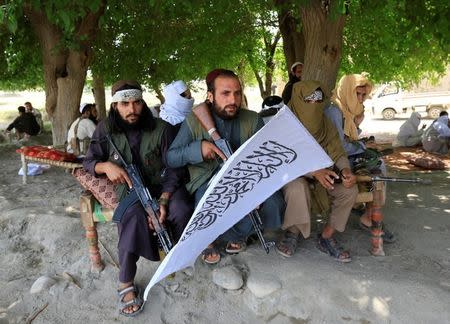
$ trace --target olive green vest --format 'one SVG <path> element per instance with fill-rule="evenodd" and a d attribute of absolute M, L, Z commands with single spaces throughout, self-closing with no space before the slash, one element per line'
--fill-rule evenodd
<path fill-rule="evenodd" d="M 142 137 L 140 145 L 140 158 L 142 162 L 143 170 L 140 170 L 144 178 L 150 181 L 150 183 L 144 183 L 150 187 L 161 184 L 161 174 L 163 167 L 160 146 L 165 127 L 164 122 L 159 119 L 155 119 L 156 123 L 155 129 L 150 132 L 148 131 L 144 131 Z M 131 163 L 132 159 L 131 149 L 127 139 L 124 133 L 115 133 L 110 135 L 114 143 L 127 163 Z M 116 185 L 116 191 L 119 201 L 126 195 L 127 185 L 125 184 Z M 116 164 L 120 164 L 119 160 L 114 159 L 114 153 L 110 144 L 109 147 L 109 161 L 110 161 Z"/>
<path fill-rule="evenodd" d="M 187 190 L 192 194 L 202 185 L 210 179 L 219 165 L 219 163 L 215 160 L 210 161 L 206 161 L 193 165 L 188 165 L 188 168 L 190 176 L 190 182 L 186 184 Z M 240 129 L 240 143 L 241 145 L 257 131 L 258 117 L 257 113 L 249 110 L 240 109 L 239 115 Z M 203 128 L 194 115 L 192 113 L 186 118 L 186 122 L 191 132 L 193 140 L 210 140 L 209 134 Z"/>

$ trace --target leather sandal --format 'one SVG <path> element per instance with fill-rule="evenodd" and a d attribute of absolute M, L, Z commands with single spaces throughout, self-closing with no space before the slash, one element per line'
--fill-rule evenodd
<path fill-rule="evenodd" d="M 235 241 L 230 241 L 227 243 L 225 251 L 229 254 L 236 254 L 242 252 L 246 250 L 247 246 L 246 242 L 242 240 L 237 240 Z"/>
<path fill-rule="evenodd" d="M 298 239 L 299 235 L 296 234 L 288 231 L 285 231 L 281 239 L 277 242 L 276 247 L 276 249 L 277 253 L 287 258 L 290 258 L 295 252 L 297 248 L 298 244 Z"/>
<path fill-rule="evenodd" d="M 343 249 L 334 238 L 329 238 L 327 239 L 323 238 L 321 234 L 318 235 L 318 240 L 317 245 L 319 249 L 323 252 L 328 254 L 332 257 L 337 261 L 339 262 L 346 263 L 353 261 L 352 260 L 348 251 L 344 251 Z"/>
<path fill-rule="evenodd" d="M 128 317 L 133 317 L 140 313 L 143 309 L 143 301 L 139 294 L 139 290 L 136 285 L 132 285 L 130 286 L 125 288 L 121 290 L 118 290 L 118 294 L 119 298 L 118 307 L 120 315 L 122 315 Z M 129 293 L 130 292 L 134 292 L 136 296 L 132 299 L 128 301 L 124 302 L 125 295 Z M 125 312 L 124 310 L 130 306 L 136 306 L 140 307 L 135 311 L 130 313 Z"/>
<path fill-rule="evenodd" d="M 211 265 L 216 264 L 221 260 L 221 256 L 219 251 L 214 246 L 210 246 L 205 249 L 202 252 L 201 258 L 204 263 L 211 264 Z M 218 255 L 215 257 L 214 259 L 214 255 Z"/>

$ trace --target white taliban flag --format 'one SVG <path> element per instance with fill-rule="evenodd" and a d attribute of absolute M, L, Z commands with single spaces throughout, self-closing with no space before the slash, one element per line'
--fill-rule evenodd
<path fill-rule="evenodd" d="M 285 184 L 307 173 L 331 166 L 333 162 L 311 135 L 290 110 L 285 106 L 260 130 L 240 147 L 225 163 L 211 182 L 203 197 L 199 202 L 192 216 L 179 241 L 164 259 L 151 279 L 145 290 L 144 298 L 146 301 L 150 289 L 157 283 L 172 273 L 193 265 L 199 254 L 212 242 L 254 209 Z"/>

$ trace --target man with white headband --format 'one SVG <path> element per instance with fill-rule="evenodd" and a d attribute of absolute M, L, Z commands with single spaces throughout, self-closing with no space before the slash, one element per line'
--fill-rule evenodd
<path fill-rule="evenodd" d="M 89 150 L 83 164 L 84 168 L 91 174 L 96 176 L 104 174 L 115 184 L 119 204 L 114 213 L 120 213 L 120 221 L 118 225 L 119 238 L 118 251 L 120 268 L 119 277 L 119 313 L 125 316 L 136 316 L 142 309 L 142 300 L 139 295 L 139 291 L 134 282 L 137 268 L 136 264 L 140 256 L 153 261 L 160 261 L 157 238 L 154 234 L 153 226 L 139 200 L 128 204 L 127 190 L 133 186 L 127 173 L 123 168 L 108 139 L 108 134 L 126 161 L 137 166 L 152 197 L 158 198 L 160 211 L 159 222 L 165 225 L 171 234 L 174 243 L 179 239 L 193 211 L 193 207 L 188 194 L 180 179 L 179 170 L 166 167 L 165 158 L 166 152 L 176 133 L 173 128 L 167 126 L 162 120 L 154 118 L 142 97 L 142 88 L 136 81 L 118 81 L 112 87 L 112 102 L 108 117 L 100 122 L 95 130 Z"/>
<path fill-rule="evenodd" d="M 289 80 L 284 89 L 282 93 L 282 97 L 283 101 L 286 105 L 288 105 L 291 98 L 293 85 L 297 82 L 301 81 L 301 77 L 303 68 L 303 63 L 301 62 L 296 62 L 292 64 L 289 75 Z"/>
<path fill-rule="evenodd" d="M 176 125 L 180 125 L 191 111 L 194 103 L 194 100 L 191 95 L 190 91 L 187 86 L 183 81 L 179 80 L 166 85 L 163 91 L 165 102 L 161 105 L 160 109 L 160 113 L 159 117 L 163 120 L 174 126 Z"/>

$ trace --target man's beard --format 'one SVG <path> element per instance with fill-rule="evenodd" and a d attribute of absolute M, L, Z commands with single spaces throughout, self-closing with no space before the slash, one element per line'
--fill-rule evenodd
<path fill-rule="evenodd" d="M 131 123 L 123 119 L 121 115 L 118 112 L 116 116 L 117 120 L 117 124 L 119 127 L 120 128 L 125 131 L 134 130 L 142 128 L 141 123 L 142 125 L 142 119 L 140 115 L 136 122 Z"/>
<path fill-rule="evenodd" d="M 96 126 L 98 123 L 98 122 L 97 118 L 92 115 L 90 115 L 89 118 Z"/>
<path fill-rule="evenodd" d="M 236 118 L 239 112 L 240 109 L 241 108 L 236 105 L 226 105 L 225 107 L 221 107 L 217 106 L 214 100 L 213 100 L 212 104 L 212 108 L 216 115 L 218 115 L 221 119 L 228 120 Z M 233 115 L 228 114 L 225 109 L 226 108 L 230 106 L 232 106 L 236 107 L 236 113 Z"/>

